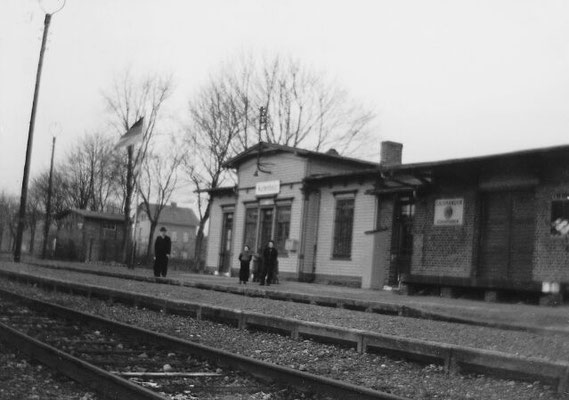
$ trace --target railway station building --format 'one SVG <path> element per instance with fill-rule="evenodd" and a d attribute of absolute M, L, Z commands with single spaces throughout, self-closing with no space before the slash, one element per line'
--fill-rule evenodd
<path fill-rule="evenodd" d="M 569 280 L 569 243 L 566 235 L 569 230 L 569 145 L 478 157 L 402 165 L 402 144 L 383 141 L 380 160 L 376 163 L 339 156 L 335 151 L 323 153 L 267 143 L 259 143 L 228 161 L 225 166 L 236 171 L 238 185 L 209 191 L 212 204 L 206 265 L 210 269 L 222 273 L 238 269 L 237 256 L 245 244 L 259 252 L 269 239 L 273 239 L 279 252 L 279 278 L 322 283 L 340 284 L 370 289 L 402 288 L 410 292 L 421 289 L 438 290 L 444 295 L 476 291 L 490 300 L 504 293 L 515 292 L 567 294 Z"/>

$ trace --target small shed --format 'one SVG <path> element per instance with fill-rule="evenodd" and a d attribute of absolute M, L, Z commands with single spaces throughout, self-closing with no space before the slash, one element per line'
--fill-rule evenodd
<path fill-rule="evenodd" d="M 122 247 L 126 232 L 126 227 L 123 214 L 108 213 L 77 209 L 68 209 L 57 216 L 59 228 L 56 238 L 55 257 L 61 259 L 83 261 L 122 262 Z"/>

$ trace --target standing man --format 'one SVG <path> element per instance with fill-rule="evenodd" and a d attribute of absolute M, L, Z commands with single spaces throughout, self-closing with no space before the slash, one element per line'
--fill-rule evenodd
<path fill-rule="evenodd" d="M 261 281 L 260 285 L 265 285 L 269 286 L 273 279 L 276 267 L 278 260 L 278 253 L 274 246 L 273 240 L 270 240 L 267 245 L 263 252 L 263 269 L 261 277 Z"/>
<path fill-rule="evenodd" d="M 166 277 L 167 273 L 167 268 L 171 250 L 171 241 L 170 237 L 166 235 L 166 231 L 167 231 L 165 227 L 160 227 L 160 235 L 156 239 L 154 249 L 154 277 Z"/>

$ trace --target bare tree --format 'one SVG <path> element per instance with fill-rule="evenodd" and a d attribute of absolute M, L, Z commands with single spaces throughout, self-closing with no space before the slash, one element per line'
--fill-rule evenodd
<path fill-rule="evenodd" d="M 35 244 L 36 232 L 38 224 L 44 215 L 44 213 L 42 210 L 42 203 L 40 199 L 34 196 L 29 196 L 27 200 L 26 222 L 26 226 L 30 232 L 29 253 L 33 255 L 35 248 Z"/>
<path fill-rule="evenodd" d="M 128 146 L 123 166 L 123 172 L 126 176 L 124 182 L 124 206 L 125 222 L 130 230 L 131 201 L 139 168 L 145 159 L 164 105 L 172 91 L 172 79 L 168 77 L 151 76 L 140 80 L 133 78 L 130 71 L 126 71 L 123 75 L 115 79 L 110 90 L 103 95 L 107 106 L 111 124 L 119 135 L 124 134 L 136 122 L 141 118 L 145 117 L 145 124 L 142 141 L 134 150 L 134 146 Z M 130 235 L 126 235 L 123 247 L 123 251 L 126 259 L 126 243 Z"/>
<path fill-rule="evenodd" d="M 238 105 L 239 95 L 231 91 L 229 85 L 212 81 L 208 87 L 200 92 L 199 96 L 190 103 L 191 126 L 186 136 L 186 141 L 189 157 L 184 159 L 185 172 L 196 189 L 198 194 L 197 198 L 199 218 L 199 223 L 195 247 L 195 264 L 199 269 L 204 236 L 204 230 L 210 214 L 211 204 L 204 196 L 204 191 L 217 188 L 231 177 L 223 168 L 223 163 L 234 153 L 239 134 L 245 123 Z"/>
<path fill-rule="evenodd" d="M 116 177 L 121 173 L 119 159 L 113 148 L 114 142 L 112 137 L 96 132 L 82 137 L 68 152 L 62 169 L 65 173 L 67 184 L 70 206 L 81 209 L 89 209 L 95 211 L 104 211 L 109 204 L 117 201 L 120 190 Z"/>
<path fill-rule="evenodd" d="M 147 215 L 150 222 L 150 230 L 148 238 L 148 243 L 146 251 L 146 258 L 150 256 L 152 248 L 152 239 L 162 211 L 169 201 L 173 193 L 177 189 L 179 167 L 182 159 L 182 153 L 179 151 L 175 151 L 166 157 L 162 157 L 155 153 L 149 152 L 141 168 L 138 188 L 142 201 L 141 205 L 143 210 Z"/>
<path fill-rule="evenodd" d="M 218 75 L 212 77 L 209 88 L 222 88 L 228 98 L 233 104 L 232 111 L 239 120 L 240 128 L 233 150 L 237 152 L 249 147 L 259 140 L 291 146 L 300 146 L 318 151 L 334 146 L 341 154 L 352 154 L 369 141 L 369 130 L 371 123 L 375 117 L 374 113 L 350 97 L 347 91 L 326 77 L 323 73 L 309 69 L 296 60 L 277 56 L 255 62 L 252 58 L 245 56 L 220 70 Z M 268 113 L 267 129 L 259 133 L 258 114 L 260 107 L 264 107 Z"/>
<path fill-rule="evenodd" d="M 63 168 L 59 165 L 54 165 L 53 176 L 53 182 L 51 191 L 50 224 L 55 223 L 59 229 L 59 221 L 52 217 L 59 214 L 72 206 L 72 201 L 69 195 L 68 182 L 66 177 L 62 172 Z M 47 220 L 47 202 L 49 187 L 49 170 L 45 170 L 33 178 L 30 185 L 30 199 L 37 202 L 42 213 L 46 218 L 45 224 Z M 47 244 L 47 238 L 44 231 L 43 241 Z"/>
<path fill-rule="evenodd" d="M 292 146 L 301 146 L 318 151 L 333 145 L 340 153 L 352 153 L 369 138 L 368 128 L 374 117 L 373 113 L 349 98 L 347 92 L 324 78 L 322 74 L 310 70 L 295 60 L 276 57 L 255 62 L 252 58 L 245 57 L 220 70 L 219 74 L 212 77 L 207 85 L 199 91 L 189 104 L 190 124 L 186 138 L 189 150 L 194 156 L 187 160 L 185 167 L 188 176 L 198 192 L 198 208 L 200 220 L 196 241 L 196 256 L 200 255 L 204 232 L 210 213 L 210 204 L 203 192 L 214 189 L 231 180 L 232 176 L 223 170 L 223 165 L 228 159 L 259 141 Z M 261 130 L 259 122 L 259 107 L 264 107 L 268 113 L 266 129 Z"/>
<path fill-rule="evenodd" d="M 0 248 L 2 248 L 2 243 L 4 239 L 4 232 L 8 232 L 10 235 L 10 242 L 9 247 L 10 252 L 14 250 L 16 231 L 18 222 L 17 219 L 19 206 L 19 202 L 16 196 L 8 194 L 4 191 L 0 193 Z"/>

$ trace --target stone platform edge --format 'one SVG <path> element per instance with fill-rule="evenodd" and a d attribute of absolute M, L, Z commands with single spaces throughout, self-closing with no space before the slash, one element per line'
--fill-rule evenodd
<path fill-rule="evenodd" d="M 177 279 L 167 278 L 157 278 L 149 276 L 140 276 L 124 273 L 91 270 L 60 265 L 53 265 L 31 262 L 26 262 L 26 264 L 50 269 L 63 270 L 74 272 L 146 282 L 160 283 L 228 293 L 256 297 L 263 297 L 275 300 L 291 301 L 295 302 L 370 312 L 386 315 L 393 315 L 462 324 L 507 330 L 520 331 L 541 334 L 557 334 L 569 337 L 569 330 L 558 329 L 554 327 L 541 327 L 518 324 L 490 321 L 459 317 L 441 312 L 430 311 L 402 304 L 325 296 L 278 291 L 268 291 L 251 287 L 235 287 L 222 284 L 216 284 L 200 282 L 185 282 Z"/>
<path fill-rule="evenodd" d="M 168 300 L 155 297 L 96 286 L 8 271 L 0 271 L 0 275 L 10 279 L 32 283 L 62 291 L 131 304 L 142 307 L 224 323 L 243 329 L 262 329 L 288 335 L 295 339 L 304 338 L 312 338 L 318 341 L 340 343 L 354 346 L 360 352 L 380 352 L 394 355 L 421 362 L 441 364 L 448 373 L 474 372 L 492 376 L 528 381 L 538 380 L 555 388 L 560 393 L 565 393 L 569 388 L 569 362 L 555 362 L 537 358 L 526 358 L 495 351 L 483 350 L 461 346 L 375 333 L 366 331 L 297 320 L 205 304 L 174 300 Z"/>

